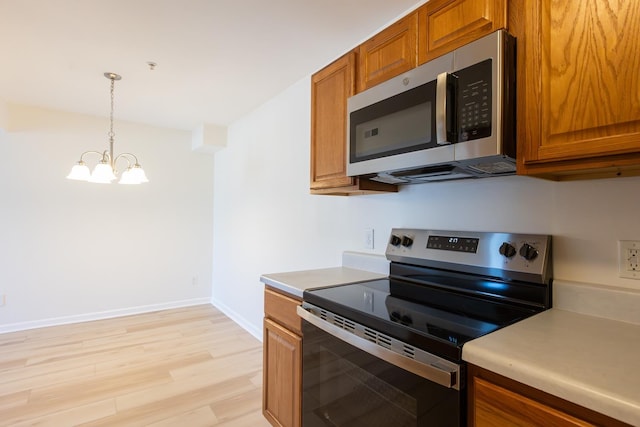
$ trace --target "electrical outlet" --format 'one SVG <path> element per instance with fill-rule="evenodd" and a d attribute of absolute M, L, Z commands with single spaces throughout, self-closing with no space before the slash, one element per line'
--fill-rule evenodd
<path fill-rule="evenodd" d="M 374 249 L 374 229 L 370 228 L 366 228 L 365 231 L 364 247 L 367 249 Z"/>
<path fill-rule="evenodd" d="M 0 296 L 0 307 L 4 306 L 6 303 L 6 296 L 7 295 L 3 294 L 1 295 Z"/>
<path fill-rule="evenodd" d="M 625 278 L 640 279 L 640 241 L 619 241 L 619 276 Z"/>
<path fill-rule="evenodd" d="M 193 286 L 197 286 L 198 284 L 198 276 L 193 276 L 192 279 L 192 284 Z"/>

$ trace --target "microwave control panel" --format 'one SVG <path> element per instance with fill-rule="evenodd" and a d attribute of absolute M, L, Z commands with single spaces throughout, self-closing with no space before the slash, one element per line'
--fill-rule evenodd
<path fill-rule="evenodd" d="M 458 78 L 454 81 L 457 87 L 457 97 L 456 101 L 458 113 L 458 121 L 457 126 L 458 132 L 458 141 L 462 142 L 491 136 L 492 118 L 492 59 L 488 59 L 479 63 L 458 71 L 453 74 Z"/>

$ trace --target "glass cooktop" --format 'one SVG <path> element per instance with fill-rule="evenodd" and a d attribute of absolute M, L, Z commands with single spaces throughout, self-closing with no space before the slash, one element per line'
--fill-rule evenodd
<path fill-rule="evenodd" d="M 461 359 L 461 348 L 464 343 L 536 313 L 530 309 L 472 296 L 394 279 L 381 279 L 377 280 L 318 289 L 304 292 L 304 301 L 384 333 L 429 352 L 455 360 Z"/>

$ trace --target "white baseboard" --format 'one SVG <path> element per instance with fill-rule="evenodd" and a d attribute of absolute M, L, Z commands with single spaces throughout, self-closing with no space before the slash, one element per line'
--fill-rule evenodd
<path fill-rule="evenodd" d="M 119 309 L 84 314 L 59 317 L 4 325 L 0 325 L 0 333 L 7 333 L 45 327 L 76 323 L 105 319 L 124 316 L 144 313 L 163 310 L 205 304 L 211 304 L 210 298 L 206 297 L 178 301 Z"/>
<path fill-rule="evenodd" d="M 256 328 L 252 323 L 248 321 L 242 316 L 222 302 L 212 297 L 210 303 L 218 309 L 224 314 L 248 332 L 261 342 L 263 341 L 263 330 L 260 328 Z"/>

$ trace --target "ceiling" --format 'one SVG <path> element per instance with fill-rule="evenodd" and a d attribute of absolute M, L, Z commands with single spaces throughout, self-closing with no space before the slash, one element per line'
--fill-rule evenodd
<path fill-rule="evenodd" d="M 109 81 L 103 76 L 103 72 L 114 72 L 123 76 L 115 88 L 115 118 L 165 127 L 190 130 L 201 124 L 227 125 L 260 105 L 289 86 L 321 68 L 414 7 L 418 0 L 88 0 L 0 0 L 0 100 L 99 116 L 109 116 Z M 150 61 L 158 64 L 153 71 L 148 65 Z"/>

